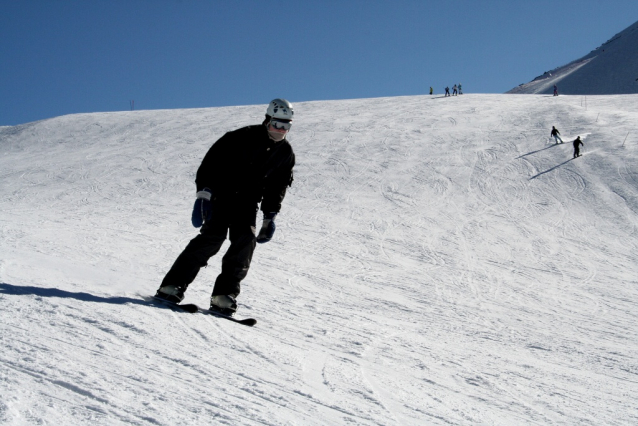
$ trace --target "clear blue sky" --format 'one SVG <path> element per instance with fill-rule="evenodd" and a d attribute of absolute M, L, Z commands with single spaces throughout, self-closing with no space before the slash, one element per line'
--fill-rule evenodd
<path fill-rule="evenodd" d="M 463 83 L 464 92 L 502 93 L 547 71 L 583 56 L 638 20 L 638 0 L 442 0 L 438 1 L 398 0 L 253 1 L 235 0 L 0 0 L 0 125 L 14 125 L 71 113 L 128 110 L 133 99 L 136 109 L 165 109 L 258 104 L 266 104 L 274 97 L 284 97 L 293 102 L 316 100 L 360 98 L 425 94 L 432 85 L 439 94 L 447 84 Z"/>

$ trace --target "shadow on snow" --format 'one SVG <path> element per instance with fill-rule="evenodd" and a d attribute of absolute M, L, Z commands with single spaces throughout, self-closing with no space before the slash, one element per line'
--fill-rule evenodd
<path fill-rule="evenodd" d="M 81 292 L 70 292 L 54 288 L 44 288 L 29 286 L 16 286 L 9 284 L 0 282 L 0 294 L 19 295 L 33 295 L 41 297 L 48 297 L 67 298 L 79 300 L 85 302 L 89 302 L 113 304 L 118 304 L 122 305 L 128 303 L 142 305 L 150 305 L 150 303 L 140 299 L 125 297 L 103 297 Z"/>
<path fill-rule="evenodd" d="M 534 176 L 530 177 L 529 181 L 530 180 L 534 179 L 542 175 L 550 172 L 568 163 L 574 159 L 575 158 L 570 158 L 562 163 L 555 166 L 545 171 L 541 172 Z"/>
<path fill-rule="evenodd" d="M 528 156 L 536 154 L 545 150 L 553 148 L 562 144 L 550 144 L 550 145 L 541 149 L 534 151 L 521 155 L 518 157 L 516 157 L 516 159 L 520 159 L 525 157 Z"/>
<path fill-rule="evenodd" d="M 571 158 L 545 171 L 539 173 L 531 177 L 530 176 L 530 180 L 537 178 L 542 175 L 550 172 L 568 163 L 574 159 L 572 158 Z M 545 150 L 550 149 L 557 146 L 563 144 L 552 144 L 548 146 L 541 149 L 524 154 L 518 157 L 516 157 L 516 159 L 520 159 L 531 155 L 536 154 Z"/>

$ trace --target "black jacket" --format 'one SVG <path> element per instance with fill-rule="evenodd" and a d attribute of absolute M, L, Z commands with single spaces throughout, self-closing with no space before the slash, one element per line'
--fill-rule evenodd
<path fill-rule="evenodd" d="M 286 193 L 286 188 L 292 184 L 292 170 L 295 164 L 295 156 L 291 146 L 287 140 L 276 142 L 270 139 L 265 125 L 254 125 L 241 128 L 227 133 L 212 145 L 198 169 L 195 180 L 198 192 L 206 187 L 211 189 L 215 200 L 231 202 L 261 202 L 261 211 L 266 212 L 279 212 Z"/>

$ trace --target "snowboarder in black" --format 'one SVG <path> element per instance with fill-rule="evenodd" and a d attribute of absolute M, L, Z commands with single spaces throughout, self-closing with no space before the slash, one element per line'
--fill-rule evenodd
<path fill-rule="evenodd" d="M 550 135 L 552 137 L 555 139 L 555 144 L 558 144 L 559 142 L 558 143 L 559 139 L 561 144 L 562 143 L 564 143 L 562 139 L 559 135 L 560 135 L 560 133 L 553 125 Z"/>
<path fill-rule="evenodd" d="M 450 96 L 449 87 L 446 87 L 445 90 L 445 94 L 446 98 L 448 96 Z"/>
<path fill-rule="evenodd" d="M 553 96 L 558 96 L 558 89 L 556 85 L 554 85 L 553 89 L 554 91 Z"/>
<path fill-rule="evenodd" d="M 240 292 L 240 283 L 247 275 L 256 244 L 270 241 L 275 231 L 275 218 L 279 211 L 287 189 L 292 183 L 292 173 L 295 162 L 294 152 L 286 136 L 291 127 L 294 112 L 291 104 L 283 99 L 275 99 L 268 106 L 265 121 L 260 125 L 247 126 L 227 133 L 212 145 L 198 169 L 195 180 L 197 191 L 191 221 L 196 228 L 201 227 L 200 234 L 192 240 L 178 257 L 160 285 L 155 297 L 176 303 L 180 303 L 188 286 L 194 281 L 201 267 L 207 266 L 208 259 L 217 253 L 228 235 L 230 240 L 230 245 L 222 260 L 221 274 L 216 279 L 210 302 L 211 309 L 231 316 L 237 309 L 236 299 Z M 257 234 L 256 219 L 259 202 L 263 213 L 262 227 Z"/>
<path fill-rule="evenodd" d="M 580 138 L 580 136 L 578 136 L 576 140 L 573 141 L 574 152 L 573 157 L 574 158 L 581 156 L 579 146 L 584 146 Z"/>

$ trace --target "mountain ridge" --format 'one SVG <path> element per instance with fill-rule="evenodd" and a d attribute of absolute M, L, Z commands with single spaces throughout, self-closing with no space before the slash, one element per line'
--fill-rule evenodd
<path fill-rule="evenodd" d="M 638 21 L 637 21 L 586 55 L 567 64 L 546 72 L 527 83 L 522 84 L 505 93 L 512 94 L 552 94 L 554 85 L 558 86 L 559 94 L 586 95 L 638 94 Z"/>

